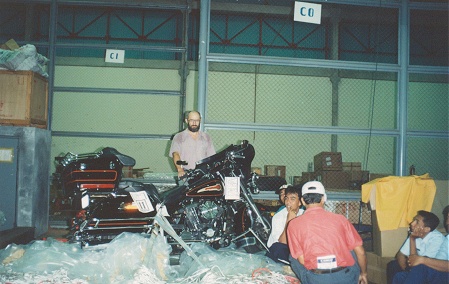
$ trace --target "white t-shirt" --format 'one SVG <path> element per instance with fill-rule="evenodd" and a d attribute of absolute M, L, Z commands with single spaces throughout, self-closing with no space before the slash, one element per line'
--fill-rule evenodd
<path fill-rule="evenodd" d="M 284 230 L 285 228 L 288 213 L 287 208 L 283 208 L 283 209 L 275 214 L 272 219 L 272 225 L 271 232 L 269 238 L 267 242 L 267 247 L 271 247 L 272 243 L 278 242 L 279 238 Z M 304 211 L 303 209 L 299 209 L 297 216 L 303 215 Z"/>

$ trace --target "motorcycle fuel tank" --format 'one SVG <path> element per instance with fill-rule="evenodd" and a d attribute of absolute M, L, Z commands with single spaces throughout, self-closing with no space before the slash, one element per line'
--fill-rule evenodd
<path fill-rule="evenodd" d="M 224 192 L 224 188 L 220 180 L 216 179 L 211 179 L 213 180 L 208 180 L 197 184 L 197 185 L 193 186 L 186 194 L 187 197 L 216 197 L 223 196 Z"/>

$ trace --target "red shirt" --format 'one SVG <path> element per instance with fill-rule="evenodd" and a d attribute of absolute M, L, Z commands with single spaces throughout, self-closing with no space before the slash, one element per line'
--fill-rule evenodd
<path fill-rule="evenodd" d="M 321 207 L 313 207 L 306 210 L 304 214 L 290 221 L 287 229 L 288 243 L 291 255 L 296 259 L 300 256 L 304 256 L 304 265 L 308 270 L 317 268 L 317 257 L 332 255 L 336 255 L 337 266 L 350 266 L 354 265 L 355 261 L 350 251 L 364 243 L 352 224 L 342 215 L 326 211 Z"/>

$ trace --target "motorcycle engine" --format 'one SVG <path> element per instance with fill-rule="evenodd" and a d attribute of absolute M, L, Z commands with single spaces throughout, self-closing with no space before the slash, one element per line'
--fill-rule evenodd
<path fill-rule="evenodd" d="M 201 240 L 211 242 L 213 242 L 220 238 L 224 232 L 226 224 L 225 208 L 223 206 L 219 201 L 209 200 L 200 200 L 200 201 L 191 203 L 185 207 L 186 223 L 187 230 L 184 233 L 184 237 L 188 238 L 187 234 L 194 240 Z"/>

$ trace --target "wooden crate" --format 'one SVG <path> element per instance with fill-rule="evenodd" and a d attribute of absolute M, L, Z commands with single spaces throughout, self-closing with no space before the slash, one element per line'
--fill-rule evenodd
<path fill-rule="evenodd" d="M 0 124 L 6 125 L 29 126 L 33 126 L 43 128 L 47 128 L 48 106 L 48 83 L 46 79 L 40 75 L 31 71 L 12 71 L 0 70 Z"/>

